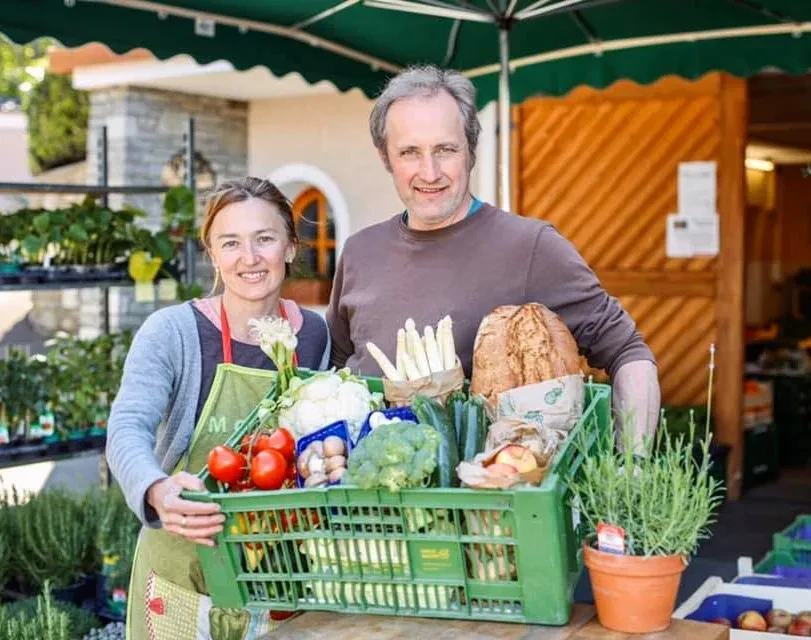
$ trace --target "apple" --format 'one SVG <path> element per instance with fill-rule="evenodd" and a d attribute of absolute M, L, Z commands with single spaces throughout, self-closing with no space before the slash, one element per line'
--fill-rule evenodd
<path fill-rule="evenodd" d="M 508 464 L 500 463 L 494 463 L 487 466 L 487 470 L 494 475 L 507 478 L 519 474 L 518 470 L 513 466 Z"/>
<path fill-rule="evenodd" d="M 519 473 L 526 473 L 535 469 L 539 466 L 532 452 L 528 448 L 518 445 L 509 445 L 503 449 L 496 455 L 495 462 L 498 464 L 507 464 L 517 469 Z"/>
<path fill-rule="evenodd" d="M 737 620 L 737 625 L 739 629 L 753 631 L 766 631 L 768 627 L 766 621 L 760 613 L 756 611 L 750 610 L 742 613 Z"/>
<path fill-rule="evenodd" d="M 774 626 L 769 626 L 767 629 L 767 633 L 780 634 L 786 634 L 788 628 L 784 627 Z"/>
<path fill-rule="evenodd" d="M 732 627 L 732 623 L 729 619 L 722 617 L 721 617 L 713 619 L 709 623 L 723 625 L 728 627 Z"/>
<path fill-rule="evenodd" d="M 788 628 L 788 635 L 804 637 L 811 637 L 811 622 L 806 619 L 795 618 Z"/>
<path fill-rule="evenodd" d="M 785 629 L 792 623 L 792 615 L 787 611 L 780 609 L 771 609 L 766 616 L 766 621 L 769 627 L 775 627 Z"/>

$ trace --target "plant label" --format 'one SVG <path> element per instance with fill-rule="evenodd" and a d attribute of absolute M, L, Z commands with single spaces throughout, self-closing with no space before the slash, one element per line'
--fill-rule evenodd
<path fill-rule="evenodd" d="M 597 528 L 597 536 L 598 550 L 603 552 L 624 555 L 625 551 L 625 532 L 621 527 L 600 523 Z"/>

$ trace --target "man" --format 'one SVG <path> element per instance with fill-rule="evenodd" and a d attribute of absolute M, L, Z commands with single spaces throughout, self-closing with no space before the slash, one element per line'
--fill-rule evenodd
<path fill-rule="evenodd" d="M 474 341 L 480 321 L 498 305 L 540 302 L 558 314 L 568 327 L 592 366 L 606 369 L 612 379 L 615 411 L 632 420 L 637 438 L 656 429 L 660 399 L 655 359 L 620 304 L 607 294 L 575 248 L 548 223 L 508 213 L 475 199 L 469 189 L 479 131 L 474 86 L 461 74 L 432 67 L 416 67 L 393 77 L 377 100 L 370 117 L 371 136 L 406 210 L 390 219 L 360 231 L 348 239 L 338 263 L 327 319 L 332 334 L 332 363 L 368 375 L 381 375 L 380 369 L 364 346 L 372 341 L 393 359 L 397 331 L 410 316 L 418 327 L 435 324 L 448 313 L 452 317 L 455 342 L 466 376 L 470 376 Z"/>

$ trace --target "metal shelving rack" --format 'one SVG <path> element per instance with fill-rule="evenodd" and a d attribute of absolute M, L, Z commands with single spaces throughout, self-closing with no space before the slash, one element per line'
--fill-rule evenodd
<path fill-rule="evenodd" d="M 98 142 L 99 154 L 99 185 L 89 185 L 0 182 L 0 193 L 35 193 L 84 194 L 100 196 L 101 205 L 108 208 L 109 194 L 155 194 L 164 193 L 172 187 L 161 185 L 109 185 L 108 141 L 107 127 L 103 126 Z M 102 291 L 102 326 L 104 334 L 110 332 L 110 321 L 109 290 L 113 287 L 132 287 L 132 282 L 128 277 L 117 280 L 106 279 L 7 284 L 0 284 L 0 291 L 29 291 L 98 288 Z M 103 455 L 104 445 L 103 441 L 90 449 L 82 449 L 49 453 L 46 446 L 41 444 L 25 444 L 15 448 L 15 453 L 0 458 L 0 468 L 58 459 L 86 454 L 90 451 L 101 451 L 100 478 L 102 486 L 110 486 L 110 475 Z M 183 138 L 184 150 L 186 158 L 186 186 L 196 195 L 196 179 L 194 163 L 195 147 L 195 119 L 190 117 Z M 187 285 L 195 281 L 196 243 L 192 238 L 186 238 L 183 254 L 183 279 Z"/>

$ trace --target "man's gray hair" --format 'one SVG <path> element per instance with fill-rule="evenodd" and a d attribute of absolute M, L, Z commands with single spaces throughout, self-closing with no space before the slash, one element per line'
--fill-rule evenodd
<path fill-rule="evenodd" d="M 378 97 L 370 115 L 370 131 L 374 145 L 382 155 L 387 168 L 390 168 L 386 147 L 386 120 L 388 111 L 392 104 L 398 100 L 418 96 L 432 97 L 444 90 L 454 98 L 463 116 L 465 134 L 467 142 L 471 169 L 474 165 L 478 139 L 481 128 L 477 115 L 476 102 L 476 91 L 471 81 L 462 74 L 456 71 L 443 69 L 431 65 L 410 67 L 391 79 Z"/>

